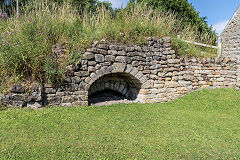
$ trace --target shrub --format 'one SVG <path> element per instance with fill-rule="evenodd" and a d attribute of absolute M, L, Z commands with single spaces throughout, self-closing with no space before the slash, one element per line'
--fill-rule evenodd
<path fill-rule="evenodd" d="M 215 31 L 213 31 L 211 25 L 210 27 L 208 26 L 206 21 L 206 17 L 200 17 L 199 14 L 192 5 L 191 3 L 190 3 L 186 0 L 136 0 L 137 3 L 146 2 L 148 6 L 152 6 L 153 8 L 157 10 L 161 10 L 165 12 L 171 11 L 174 12 L 178 19 L 182 20 L 181 25 L 183 29 L 186 25 L 192 25 L 201 35 L 201 37 L 196 37 L 198 38 L 197 40 L 201 42 L 210 44 L 215 45 L 216 45 L 217 40 L 217 36 Z M 135 0 L 134 0 L 132 0 L 131 6 L 133 4 Z"/>

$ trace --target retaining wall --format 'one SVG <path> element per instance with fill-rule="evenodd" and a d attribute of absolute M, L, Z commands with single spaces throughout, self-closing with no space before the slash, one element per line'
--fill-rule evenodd
<path fill-rule="evenodd" d="M 116 91 L 124 95 L 131 100 L 142 103 L 158 103 L 171 101 L 190 92 L 201 89 L 212 88 L 239 88 L 239 65 L 236 60 L 232 60 L 226 57 L 214 58 L 188 58 L 177 55 L 171 46 L 170 39 L 171 38 L 167 37 L 162 39 L 148 38 L 149 45 L 141 46 L 136 45 L 132 46 L 126 46 L 115 44 L 99 44 L 87 50 L 83 56 L 81 66 L 77 67 L 67 66 L 66 77 L 63 83 L 58 87 L 46 84 L 36 86 L 26 93 L 23 86 L 19 84 L 14 85 L 11 91 L 6 95 L 0 96 L 0 99 L 4 105 L 13 105 L 13 106 L 37 108 L 48 105 L 53 106 L 82 106 L 88 105 L 88 97 L 97 92 L 108 89 Z"/>

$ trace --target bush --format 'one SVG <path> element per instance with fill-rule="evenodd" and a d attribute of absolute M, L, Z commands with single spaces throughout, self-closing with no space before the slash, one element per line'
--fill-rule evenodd
<path fill-rule="evenodd" d="M 192 5 L 191 3 L 190 3 L 186 0 L 136 0 L 137 3 L 141 3 L 143 2 L 147 3 L 148 6 L 152 6 L 154 9 L 159 10 L 166 12 L 170 12 L 168 11 L 174 12 L 178 19 L 181 20 L 181 25 L 183 29 L 187 25 L 192 25 L 201 35 L 201 37 L 197 37 L 199 42 L 208 43 L 206 44 L 216 45 L 217 40 L 217 36 L 215 31 L 213 31 L 211 25 L 210 27 L 208 26 L 206 21 L 206 17 L 200 17 L 199 14 Z M 133 4 L 135 0 L 134 0 L 132 0 L 131 6 Z"/>

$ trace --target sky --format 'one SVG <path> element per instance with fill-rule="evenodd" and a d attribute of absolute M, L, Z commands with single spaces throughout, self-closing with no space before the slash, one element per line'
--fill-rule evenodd
<path fill-rule="evenodd" d="M 219 36 L 237 9 L 240 4 L 240 0 L 188 0 L 188 2 L 192 3 L 192 4 L 197 11 L 201 13 L 199 15 L 202 17 L 207 17 L 207 19 L 206 20 L 209 26 L 212 25 L 214 30 L 216 30 Z M 125 7 L 127 4 L 129 0 L 106 0 L 104 1 L 108 1 L 112 3 L 113 8 Z M 100 0 L 103 1 L 105 0 Z"/>

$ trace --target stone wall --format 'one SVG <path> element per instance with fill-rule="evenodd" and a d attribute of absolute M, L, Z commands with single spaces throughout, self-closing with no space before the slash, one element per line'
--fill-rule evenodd
<path fill-rule="evenodd" d="M 221 35 L 222 50 L 222 54 L 223 56 L 227 56 L 238 59 L 239 61 L 240 53 L 240 7 L 239 7 L 225 29 Z"/>
<path fill-rule="evenodd" d="M 88 105 L 88 97 L 95 93 L 106 89 L 115 91 L 120 93 L 132 101 L 143 103 L 151 103 L 168 102 L 195 90 L 210 88 L 224 88 L 228 87 L 235 88 L 239 88 L 239 73 L 238 71 L 239 65 L 236 60 L 232 60 L 228 58 L 190 58 L 178 56 L 171 47 L 170 38 L 168 37 L 162 39 L 148 38 L 149 45 L 141 46 L 138 45 L 128 46 L 106 43 L 97 45 L 87 50 L 83 56 L 81 66 L 77 67 L 67 66 L 66 77 L 63 83 L 58 87 L 46 84 L 34 87 L 29 92 L 25 93 L 23 85 L 15 85 L 9 94 L 0 96 L 3 104 L 23 107 L 26 106 L 33 108 L 38 108 L 44 106 L 82 106 Z"/>

